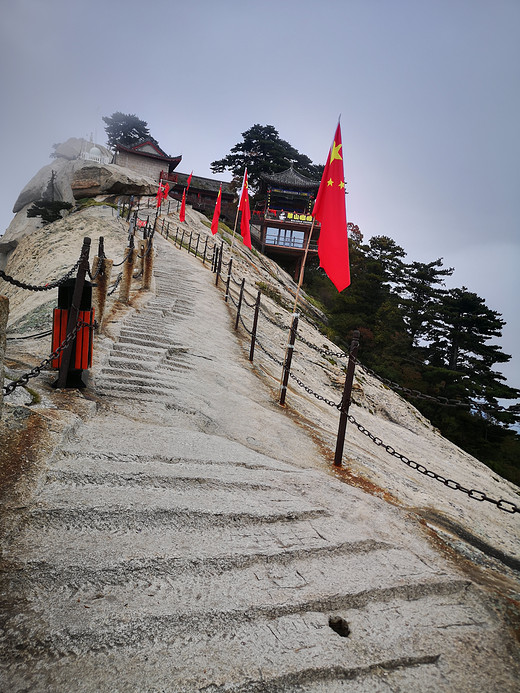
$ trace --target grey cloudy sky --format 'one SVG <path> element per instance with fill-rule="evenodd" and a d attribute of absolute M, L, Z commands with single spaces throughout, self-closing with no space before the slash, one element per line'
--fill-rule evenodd
<path fill-rule="evenodd" d="M 253 123 L 273 124 L 284 138 L 317 163 L 324 163 L 337 120 L 341 116 L 349 220 L 358 224 L 364 236 L 389 235 L 408 252 L 407 260 L 431 261 L 439 257 L 456 269 L 449 286 L 468 286 L 508 321 L 500 344 L 514 359 L 501 368 L 511 386 L 520 387 L 520 312 L 517 307 L 519 287 L 520 35 L 520 2 L 516 0 L 179 0 L 140 2 L 133 0 L 3 0 L 0 26 L 2 153 L 0 189 L 0 234 L 8 227 L 17 193 L 40 167 L 48 163 L 53 144 L 78 135 L 105 143 L 103 116 L 119 111 L 138 114 L 167 153 L 184 155 L 180 170 L 210 176 L 209 163 L 225 155 Z"/>

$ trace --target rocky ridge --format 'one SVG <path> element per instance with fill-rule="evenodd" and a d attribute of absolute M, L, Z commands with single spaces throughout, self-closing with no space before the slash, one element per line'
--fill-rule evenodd
<path fill-rule="evenodd" d="M 243 326 L 235 337 L 233 299 L 226 305 L 200 260 L 158 238 L 154 296 L 136 294 L 131 310 L 113 304 L 113 320 L 98 341 L 98 359 L 88 393 L 53 393 L 46 375 L 38 385 L 43 401 L 31 407 L 32 415 L 48 416 L 49 406 L 75 408 L 80 417 L 67 424 L 68 435 L 37 467 L 32 485 L 14 502 L 7 500 L 2 574 L 7 602 L 3 678 L 12 690 L 40 690 L 49 680 L 54 689 L 99 690 L 328 691 L 516 689 L 515 643 L 502 610 L 518 597 L 518 518 L 447 488 L 403 465 L 349 424 L 343 473 L 330 470 L 338 412 L 292 382 L 285 413 L 274 403 L 280 374 L 276 360 L 283 357 L 288 325 L 293 281 L 273 263 L 239 245 L 234 249 L 232 297 L 237 300 L 237 278 L 247 277 L 247 301 L 252 303 L 258 281 L 277 289 L 282 301 L 263 296 L 257 349 L 252 367 L 247 362 L 248 335 Z M 460 483 L 515 502 L 518 489 L 443 439 L 412 406 L 358 367 L 352 413 L 363 426 L 411 458 Z M 109 209 L 93 208 L 53 225 L 62 236 L 60 256 L 47 253 L 50 227 L 31 236 L 10 255 L 10 273 L 26 271 L 32 279 L 75 261 L 83 233 L 108 229 L 110 255 L 121 257 L 126 230 Z M 298 341 L 293 367 L 295 374 L 315 392 L 339 402 L 343 364 Z M 10 287 L 15 332 L 29 332 L 47 298 L 39 294 L 28 307 L 16 289 Z M 304 318 L 299 332 L 311 345 L 338 350 Z M 212 240 L 201 216 L 188 208 L 185 231 Z M 9 348 L 11 363 L 32 362 L 40 345 L 28 341 L 23 350 Z M 172 231 L 179 223 L 174 214 L 164 220 Z M 243 310 L 246 329 L 251 325 L 251 310 Z"/>

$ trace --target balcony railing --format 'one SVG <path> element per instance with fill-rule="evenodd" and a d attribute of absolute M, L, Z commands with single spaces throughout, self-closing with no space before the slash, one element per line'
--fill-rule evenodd
<path fill-rule="evenodd" d="M 292 223 L 297 223 L 312 224 L 312 215 L 306 212 L 292 211 L 288 211 L 269 208 L 265 212 L 265 217 L 266 219 Z"/>
<path fill-rule="evenodd" d="M 166 181 L 177 183 L 178 181 L 178 174 L 174 173 L 170 173 L 163 171 L 161 171 L 160 175 L 160 179 Z"/>

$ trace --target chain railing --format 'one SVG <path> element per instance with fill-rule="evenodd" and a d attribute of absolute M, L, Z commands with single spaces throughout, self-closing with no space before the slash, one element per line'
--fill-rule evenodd
<path fill-rule="evenodd" d="M 503 499 L 496 500 L 483 491 L 467 488 L 458 482 L 428 469 L 423 465 L 398 452 L 391 446 L 386 444 L 360 424 L 347 412 L 350 401 L 350 394 L 339 403 L 316 391 L 289 369 L 288 376 L 296 385 L 318 401 L 339 411 L 344 420 L 353 424 L 362 433 L 387 452 L 408 466 L 429 478 L 440 482 L 449 488 L 459 491 L 476 501 L 490 503 L 500 510 L 512 514 L 520 513 L 520 507 L 513 502 Z M 259 306 L 257 301 L 251 302 L 246 299 L 243 285 L 244 281 L 237 278 L 231 269 L 227 273 L 223 278 L 227 280 L 225 286 L 226 299 L 237 309 L 236 328 L 240 324 L 247 334 L 251 337 L 252 351 L 255 345 L 266 357 L 279 367 L 285 368 L 285 363 L 271 352 L 265 345 L 263 339 L 258 338 L 256 324 L 250 330 L 239 311 L 242 306 L 258 311 L 258 315 L 277 328 L 285 332 L 291 329 L 280 321 L 272 318 L 264 308 Z M 447 406 L 458 406 L 473 407 L 465 402 L 444 397 L 437 397 L 404 387 L 377 374 L 344 351 L 322 348 L 296 333 L 295 339 L 326 358 L 352 359 L 352 370 L 355 364 L 361 366 L 363 370 L 383 384 L 404 394 L 432 401 Z M 210 248 L 206 240 L 204 260 L 213 253 L 211 268 L 214 273 L 220 274 L 223 262 L 223 245 L 215 243 Z M 179 241 L 179 227 L 171 237 L 172 242 L 180 248 L 186 246 L 189 253 L 191 249 L 191 235 L 188 244 L 184 243 L 185 231 Z M 240 295 L 237 301 L 231 291 L 231 287 L 240 287 Z"/>
<path fill-rule="evenodd" d="M 62 277 L 44 285 L 32 285 L 18 280 L 7 274 L 2 270 L 0 270 L 0 278 L 9 283 L 22 289 L 35 292 L 51 290 L 60 286 L 71 277 L 74 272 L 78 269 L 81 260 L 78 260 L 76 264 Z"/>
<path fill-rule="evenodd" d="M 47 368 L 63 351 L 69 347 L 75 338 L 80 328 L 87 327 L 94 330 L 96 324 L 87 323 L 79 320 L 73 330 L 68 334 L 60 345 L 51 355 L 44 359 L 41 363 L 19 378 L 17 380 L 13 381 L 3 388 L 4 395 L 7 396 L 12 393 L 15 389 L 26 385 L 30 379 L 34 378 L 40 375 L 41 371 Z"/>

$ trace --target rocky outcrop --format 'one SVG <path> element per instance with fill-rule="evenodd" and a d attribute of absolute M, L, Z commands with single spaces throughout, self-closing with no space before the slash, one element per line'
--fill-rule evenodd
<path fill-rule="evenodd" d="M 41 225 L 41 220 L 36 218 L 27 218 L 27 210 L 36 200 L 47 199 L 59 200 L 75 205 L 77 199 L 102 195 L 155 195 L 157 191 L 157 181 L 124 167 L 103 162 L 110 159 L 111 152 L 103 146 L 77 138 L 71 138 L 56 147 L 54 160 L 39 170 L 21 191 L 12 209 L 16 215 L 4 234 L 3 241 L 13 241 L 33 232 Z M 96 149 L 101 161 L 82 158 L 83 153 Z"/>
<path fill-rule="evenodd" d="M 145 195 L 154 194 L 157 190 L 157 182 L 150 178 L 145 177 L 135 172 L 130 169 L 111 164 L 101 164 L 93 161 L 78 159 L 71 161 L 67 159 L 61 158 L 45 166 L 32 178 L 19 195 L 13 208 L 13 212 L 17 213 L 30 204 L 48 196 L 49 182 L 54 171 L 54 199 L 72 203 L 77 199 L 105 194 Z"/>
<path fill-rule="evenodd" d="M 92 161 L 83 161 L 82 163 L 76 161 L 70 184 L 74 198 L 93 197 L 101 194 L 154 195 L 157 191 L 157 182 L 149 178 L 142 176 L 127 168 L 112 164 L 103 165 Z"/>

